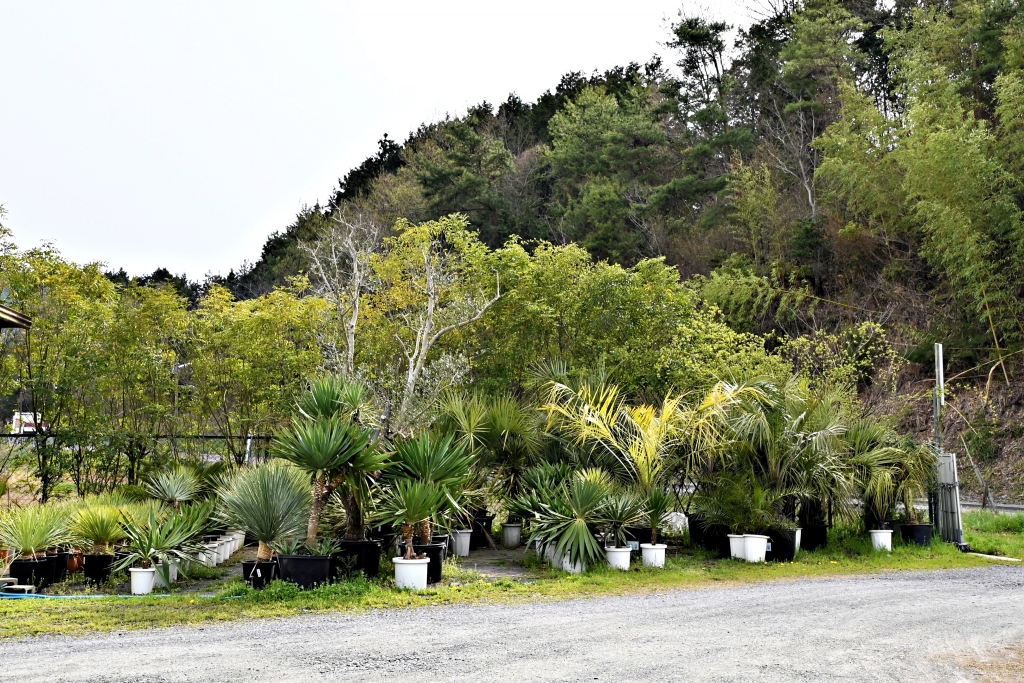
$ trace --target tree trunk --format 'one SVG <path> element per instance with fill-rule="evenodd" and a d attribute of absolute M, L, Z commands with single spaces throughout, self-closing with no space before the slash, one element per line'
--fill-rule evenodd
<path fill-rule="evenodd" d="M 317 533 L 322 513 L 326 503 L 326 482 L 324 477 L 319 477 L 313 481 L 313 500 L 307 530 L 307 544 L 311 549 L 317 544 Z"/>
<path fill-rule="evenodd" d="M 658 530 L 656 525 L 652 525 L 651 529 L 652 533 L 651 535 L 652 541 L 652 545 L 658 543 L 657 538 Z"/>
<path fill-rule="evenodd" d="M 356 541 L 360 541 L 365 539 L 365 523 L 360 505 L 355 495 L 350 493 L 343 496 L 343 503 L 346 513 L 346 527 L 345 540 Z"/>
<path fill-rule="evenodd" d="M 413 542 L 413 526 L 406 524 L 402 526 L 403 536 L 406 548 L 405 551 L 404 559 L 416 559 L 416 554 L 414 553 Z"/>
<path fill-rule="evenodd" d="M 267 561 L 272 560 L 273 552 L 269 545 L 260 540 L 256 557 L 256 561 Z"/>
<path fill-rule="evenodd" d="M 421 521 L 419 525 L 420 535 L 420 543 L 424 545 L 430 544 L 432 541 L 432 524 L 429 518 Z"/>

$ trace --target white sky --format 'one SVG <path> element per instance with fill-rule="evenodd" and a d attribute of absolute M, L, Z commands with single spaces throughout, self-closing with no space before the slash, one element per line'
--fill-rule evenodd
<path fill-rule="evenodd" d="M 97 260 L 139 275 L 161 266 L 196 279 L 256 260 L 267 235 L 286 226 L 303 204 L 326 200 L 337 179 L 372 153 L 384 132 L 400 141 L 419 125 L 485 100 L 499 104 L 511 91 L 530 102 L 570 70 L 590 72 L 667 53 L 659 44 L 668 39 L 666 21 L 677 17 L 681 0 L 583 1 L 554 0 L 413 2 L 57 2 L 0 0 L 0 198 L 9 213 L 6 223 L 23 249 L 51 239 L 66 257 L 81 262 Z M 712 12 L 732 22 L 747 22 L 743 0 L 716 3 Z"/>

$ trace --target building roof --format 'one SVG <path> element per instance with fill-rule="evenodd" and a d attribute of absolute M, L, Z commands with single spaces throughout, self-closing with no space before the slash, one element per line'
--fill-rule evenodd
<path fill-rule="evenodd" d="M 18 328 L 27 329 L 31 327 L 31 318 L 0 304 L 0 328 Z"/>

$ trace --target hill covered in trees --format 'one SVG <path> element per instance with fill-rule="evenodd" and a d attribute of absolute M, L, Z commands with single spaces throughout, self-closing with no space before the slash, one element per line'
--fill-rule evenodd
<path fill-rule="evenodd" d="M 654 257 L 676 267 L 698 299 L 737 332 L 762 334 L 766 347 L 824 375 L 841 368 L 870 405 L 889 411 L 923 434 L 928 428 L 932 342 L 945 342 L 953 381 L 948 446 L 960 445 L 960 435 L 1007 490 L 1023 490 L 1016 426 L 1021 400 L 1013 386 L 1024 344 L 1024 30 L 1024 9 L 1014 0 L 960 1 L 782 0 L 743 31 L 699 16 L 680 16 L 666 37 L 676 56 L 674 63 L 635 63 L 590 76 L 572 72 L 532 104 L 512 95 L 500 104 L 481 103 L 461 116 L 423 125 L 402 142 L 384 135 L 377 153 L 343 176 L 324 204 L 302 209 L 292 224 L 269 238 L 258 260 L 221 280 L 239 299 L 259 296 L 311 269 L 300 243 L 315 241 L 336 218 L 368 220 L 389 230 L 400 218 L 418 222 L 462 213 L 484 244 L 495 249 L 517 239 L 529 251 L 545 243 L 582 245 L 594 258 L 629 267 Z M 194 286 L 155 272 L 184 293 Z"/>

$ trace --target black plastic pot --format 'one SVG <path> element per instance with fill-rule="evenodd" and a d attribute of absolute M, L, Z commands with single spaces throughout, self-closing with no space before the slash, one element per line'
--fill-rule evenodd
<path fill-rule="evenodd" d="M 795 559 L 796 549 L 795 531 L 777 531 L 773 530 L 768 532 L 770 548 L 766 553 L 765 559 L 768 561 L 791 562 Z"/>
<path fill-rule="evenodd" d="M 900 525 L 900 535 L 905 543 L 923 546 L 930 546 L 932 542 L 933 528 L 931 524 L 913 524 L 905 523 Z"/>
<path fill-rule="evenodd" d="M 381 546 L 381 541 L 377 540 L 347 541 L 342 540 L 338 551 L 332 554 L 331 571 L 331 579 L 335 580 L 352 576 L 361 572 L 368 578 L 374 578 L 379 575 Z"/>
<path fill-rule="evenodd" d="M 277 573 L 278 563 L 273 560 L 268 560 L 264 561 L 242 561 L 242 571 L 243 577 L 247 584 L 256 589 L 262 589 L 274 579 Z"/>
<path fill-rule="evenodd" d="M 57 557 L 56 553 L 50 554 L 48 553 L 44 559 L 40 558 L 41 563 L 37 571 L 37 586 L 42 590 L 53 584 L 57 568 Z"/>
<path fill-rule="evenodd" d="M 416 554 L 425 554 L 430 561 L 428 565 L 428 574 L 427 579 L 428 583 L 436 583 L 442 580 L 442 573 L 444 553 L 444 547 L 440 544 L 433 544 L 423 545 L 414 543 L 413 549 Z M 399 556 L 404 556 L 405 552 L 405 543 L 398 544 Z"/>
<path fill-rule="evenodd" d="M 490 547 L 484 530 L 486 529 L 487 533 L 491 532 L 495 515 L 481 515 L 474 518 L 472 526 L 472 532 L 470 544 L 470 549 L 485 549 Z"/>
<path fill-rule="evenodd" d="M 17 559 L 12 561 L 9 567 L 9 575 L 16 580 L 19 585 L 38 585 L 46 564 L 46 560 L 39 560 Z"/>
<path fill-rule="evenodd" d="M 629 540 L 637 541 L 642 544 L 648 544 L 652 543 L 652 530 L 648 527 L 627 527 L 626 530 Z"/>
<path fill-rule="evenodd" d="M 827 546 L 828 536 L 828 529 L 827 525 L 821 524 L 812 524 L 802 526 L 801 539 L 801 550 L 809 551 L 813 551 L 819 548 L 823 548 Z"/>
<path fill-rule="evenodd" d="M 83 570 L 87 581 L 98 585 L 105 583 L 110 579 L 111 571 L 116 556 L 107 554 L 86 554 L 84 557 L 84 566 Z"/>
<path fill-rule="evenodd" d="M 68 551 L 61 551 L 55 554 L 55 567 L 53 579 L 53 583 L 62 583 L 67 577 L 70 554 Z"/>
<path fill-rule="evenodd" d="M 308 589 L 327 583 L 330 575 L 331 556 L 327 555 L 320 556 L 300 555 L 278 555 L 278 565 L 281 579 L 297 584 L 303 588 Z"/>
<path fill-rule="evenodd" d="M 691 546 L 697 546 L 714 552 L 721 558 L 729 558 L 731 554 L 728 536 L 729 530 L 726 526 L 715 525 L 707 526 L 698 518 L 692 516 L 689 520 L 689 527 L 691 542 Z"/>

